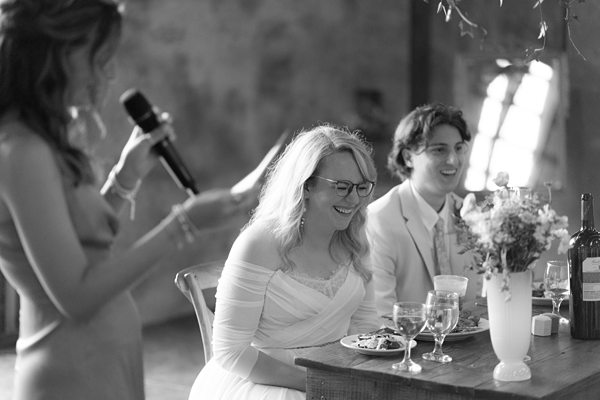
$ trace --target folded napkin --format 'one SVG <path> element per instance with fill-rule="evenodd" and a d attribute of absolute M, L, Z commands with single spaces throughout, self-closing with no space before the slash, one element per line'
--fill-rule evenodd
<path fill-rule="evenodd" d="M 537 315 L 532 318 L 531 331 L 532 334 L 538 336 L 550 336 L 552 333 L 552 320 L 550 317 L 543 315 Z"/>

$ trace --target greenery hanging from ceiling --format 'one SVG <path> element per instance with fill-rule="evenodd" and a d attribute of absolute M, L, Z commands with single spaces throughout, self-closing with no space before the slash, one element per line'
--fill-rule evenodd
<path fill-rule="evenodd" d="M 482 41 L 486 39 L 487 33 L 485 27 L 469 18 L 468 14 L 461 5 L 462 0 L 437 0 L 437 13 L 443 14 L 445 22 L 449 22 L 455 14 L 458 19 L 458 25 L 461 36 L 479 37 Z M 530 47 L 525 50 L 525 57 L 526 61 L 537 60 L 546 47 L 546 34 L 549 28 L 548 23 L 544 16 L 542 6 L 545 0 L 531 0 L 533 9 L 537 9 L 539 13 L 539 33 L 537 39 L 541 41 L 540 47 Z M 568 39 L 571 45 L 582 59 L 587 60 L 586 58 L 575 44 L 571 35 L 571 24 L 579 20 L 573 9 L 575 3 L 580 4 L 587 0 L 555 0 L 560 3 L 564 10 L 564 19 L 566 26 Z M 504 0 L 499 0 L 499 6 L 502 7 Z M 423 0 L 424 2 L 429 3 L 429 0 Z"/>

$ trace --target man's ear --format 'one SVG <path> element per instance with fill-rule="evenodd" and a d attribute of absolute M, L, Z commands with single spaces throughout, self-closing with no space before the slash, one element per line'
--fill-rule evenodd
<path fill-rule="evenodd" d="M 401 155 L 405 165 L 410 168 L 413 168 L 412 152 L 411 151 L 407 149 L 403 149 L 401 152 Z"/>

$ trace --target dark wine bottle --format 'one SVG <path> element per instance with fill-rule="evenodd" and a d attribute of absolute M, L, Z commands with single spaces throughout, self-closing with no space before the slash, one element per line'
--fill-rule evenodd
<path fill-rule="evenodd" d="M 578 339 L 600 339 L 600 233 L 594 228 L 593 196 L 589 193 L 583 193 L 581 197 L 581 229 L 570 237 L 568 255 L 568 260 L 570 275 L 570 287 L 571 293 L 569 305 L 571 337 Z"/>

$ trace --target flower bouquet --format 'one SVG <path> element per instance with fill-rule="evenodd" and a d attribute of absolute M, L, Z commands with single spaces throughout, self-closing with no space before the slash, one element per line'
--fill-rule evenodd
<path fill-rule="evenodd" d="M 545 250 L 549 250 L 554 240 L 559 240 L 558 253 L 565 253 L 568 248 L 569 234 L 567 230 L 568 220 L 566 216 L 559 216 L 550 206 L 551 192 L 548 186 L 548 202 L 542 201 L 537 193 L 533 193 L 528 189 L 508 187 L 508 173 L 499 173 L 494 182 L 499 188 L 478 204 L 473 193 L 469 193 L 464 200 L 456 222 L 459 243 L 463 245 L 464 252 L 469 251 L 473 256 L 473 263 L 468 267 L 484 274 L 487 280 L 494 274 L 502 273 L 503 279 L 502 289 L 510 297 L 509 285 L 511 272 L 522 272 L 533 268 L 535 262 Z"/>
<path fill-rule="evenodd" d="M 567 217 L 560 216 L 550 207 L 551 193 L 548 187 L 548 201 L 542 201 L 537 194 L 526 188 L 508 187 L 508 174 L 500 173 L 493 182 L 500 187 L 478 204 L 473 194 L 466 195 L 456 222 L 459 243 L 463 244 L 465 252 L 470 251 L 474 258 L 470 268 L 484 274 L 487 280 L 486 291 L 490 329 L 490 337 L 494 351 L 500 362 L 495 367 L 493 373 L 494 379 L 504 381 L 523 381 L 531 378 L 531 370 L 523 361 L 529 348 L 532 311 L 531 302 L 531 270 L 535 262 L 543 252 L 549 250 L 554 240 L 560 240 L 558 252 L 563 253 L 568 247 Z"/>

